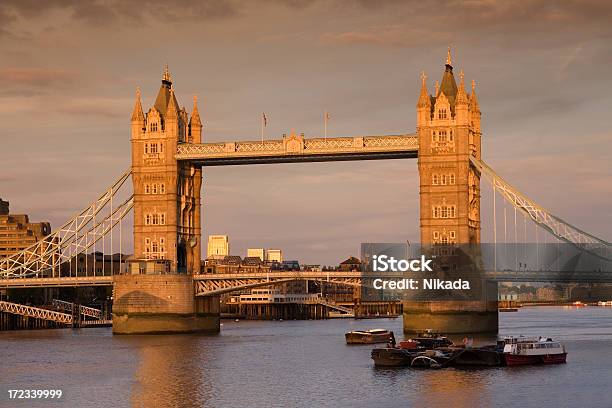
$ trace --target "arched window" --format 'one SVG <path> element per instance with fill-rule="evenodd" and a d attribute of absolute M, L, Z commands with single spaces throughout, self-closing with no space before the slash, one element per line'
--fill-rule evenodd
<path fill-rule="evenodd" d="M 158 245 L 157 241 L 154 240 L 152 243 L 152 251 L 153 253 L 157 253 L 159 248 L 158 249 Z"/>
<path fill-rule="evenodd" d="M 438 174 L 433 174 L 432 179 L 432 184 L 434 185 L 438 185 L 439 183 L 439 178 Z"/>
<path fill-rule="evenodd" d="M 439 218 L 440 216 L 440 207 L 438 206 L 434 206 L 433 209 L 433 218 Z"/>
<path fill-rule="evenodd" d="M 152 194 L 157 194 L 158 190 L 157 185 L 155 182 L 153 185 L 152 183 Z"/>
<path fill-rule="evenodd" d="M 147 143 L 145 143 L 145 154 L 148 154 L 149 152 L 149 144 Z"/>
<path fill-rule="evenodd" d="M 433 234 L 433 236 L 434 240 L 440 239 L 439 238 L 439 233 L 438 231 L 434 231 Z"/>
<path fill-rule="evenodd" d="M 158 152 L 158 144 L 156 143 L 151 143 L 150 148 L 150 153 L 155 154 Z"/>
<path fill-rule="evenodd" d="M 451 239 L 455 239 L 456 238 L 456 234 L 455 231 L 450 231 L 450 237 Z"/>
<path fill-rule="evenodd" d="M 453 206 L 450 206 L 449 215 L 450 218 L 455 218 L 455 214 L 456 208 L 453 204 Z"/>
<path fill-rule="evenodd" d="M 158 225 L 158 214 L 154 213 L 153 215 L 152 213 L 152 224 L 154 225 Z"/>
<path fill-rule="evenodd" d="M 157 132 L 158 130 L 158 123 L 156 122 L 152 122 L 154 123 L 151 123 L 150 127 L 150 131 L 153 132 Z"/>
<path fill-rule="evenodd" d="M 165 184 L 163 183 L 160 184 L 160 190 L 159 188 L 160 194 L 165 194 Z"/>
<path fill-rule="evenodd" d="M 447 206 L 443 206 L 441 207 L 440 216 L 442 218 L 448 218 L 448 210 Z"/>
<path fill-rule="evenodd" d="M 454 131 L 450 130 L 449 135 L 449 141 L 451 141 L 452 143 L 453 139 L 453 132 Z"/>
<path fill-rule="evenodd" d="M 161 213 L 160 216 L 160 225 L 165 225 L 165 213 Z"/>
<path fill-rule="evenodd" d="M 432 131 L 432 141 L 435 142 L 437 141 L 437 136 L 436 131 Z"/>
<path fill-rule="evenodd" d="M 447 117 L 447 112 L 446 108 L 442 108 L 438 110 L 438 119 L 446 119 Z"/>
<path fill-rule="evenodd" d="M 150 240 L 149 238 L 145 238 L 145 251 L 146 253 L 150 252 Z"/>
<path fill-rule="evenodd" d="M 163 142 L 159 142 L 161 143 L 158 145 L 160 145 L 159 149 L 160 153 L 163 153 L 164 149 L 164 144 Z"/>
<path fill-rule="evenodd" d="M 449 176 L 449 184 L 454 185 L 455 183 L 455 175 L 454 173 L 450 173 Z"/>
<path fill-rule="evenodd" d="M 145 225 L 150 225 L 151 223 L 151 216 L 150 214 L 146 214 L 145 219 Z"/>
<path fill-rule="evenodd" d="M 166 252 L 165 251 L 165 240 L 163 237 L 159 239 L 159 251 L 162 253 Z"/>
<path fill-rule="evenodd" d="M 150 194 L 150 186 L 149 184 L 145 184 L 145 194 Z"/>
<path fill-rule="evenodd" d="M 444 173 L 441 177 L 441 183 L 442 185 L 446 185 L 447 183 L 447 175 L 445 174 Z"/>

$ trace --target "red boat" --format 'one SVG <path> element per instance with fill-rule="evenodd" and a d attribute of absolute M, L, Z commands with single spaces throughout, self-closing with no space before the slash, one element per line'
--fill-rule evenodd
<path fill-rule="evenodd" d="M 503 351 L 504 361 L 507 366 L 545 364 L 559 364 L 566 363 L 566 359 L 567 353 L 564 346 L 558 342 L 554 341 L 550 338 L 541 337 L 539 338 L 530 338 L 529 337 L 509 337 L 504 340 L 504 347 Z"/>

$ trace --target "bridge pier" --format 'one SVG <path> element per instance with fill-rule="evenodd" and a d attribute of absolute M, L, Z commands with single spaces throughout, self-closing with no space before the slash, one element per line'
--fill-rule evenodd
<path fill-rule="evenodd" d="M 194 293 L 194 284 L 192 275 L 177 274 L 143 275 L 118 275 L 114 276 L 115 294 L 113 309 L 113 334 L 161 334 L 201 332 L 210 333 L 218 333 L 220 329 L 219 297 L 195 298 Z"/>

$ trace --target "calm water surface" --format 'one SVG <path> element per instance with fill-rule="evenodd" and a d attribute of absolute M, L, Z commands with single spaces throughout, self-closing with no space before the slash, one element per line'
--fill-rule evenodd
<path fill-rule="evenodd" d="M 492 407 L 496 406 L 537 407 L 612 407 L 612 308 L 592 307 L 582 308 L 541 307 L 523 309 L 516 313 L 500 313 L 500 334 L 549 335 L 564 342 L 568 350 L 568 364 L 560 366 L 475 369 L 412 370 L 408 369 L 375 369 L 369 355 L 372 346 L 346 346 L 343 334 L 349 330 L 382 327 L 401 333 L 402 319 L 259 322 L 255 321 L 224 321 L 220 335 L 142 336 L 112 336 L 110 328 L 8 332 L 0 333 L 0 406 L 135 407 L 313 407 L 317 406 L 342 407 Z M 9 401 L 7 389 L 63 389 L 61 401 Z"/>

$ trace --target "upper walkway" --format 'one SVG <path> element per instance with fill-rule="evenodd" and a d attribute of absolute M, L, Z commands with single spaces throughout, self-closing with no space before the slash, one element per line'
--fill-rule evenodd
<path fill-rule="evenodd" d="M 211 143 L 193 144 L 187 143 L 179 145 L 175 156 L 177 160 L 190 161 L 202 166 L 242 165 L 250 164 L 305 162 L 393 159 L 398 158 L 416 158 L 418 154 L 419 143 L 418 138 L 415 134 L 347 137 L 319 138 L 306 138 L 302 135 L 291 134 L 280 139 L 269 140 Z"/>

